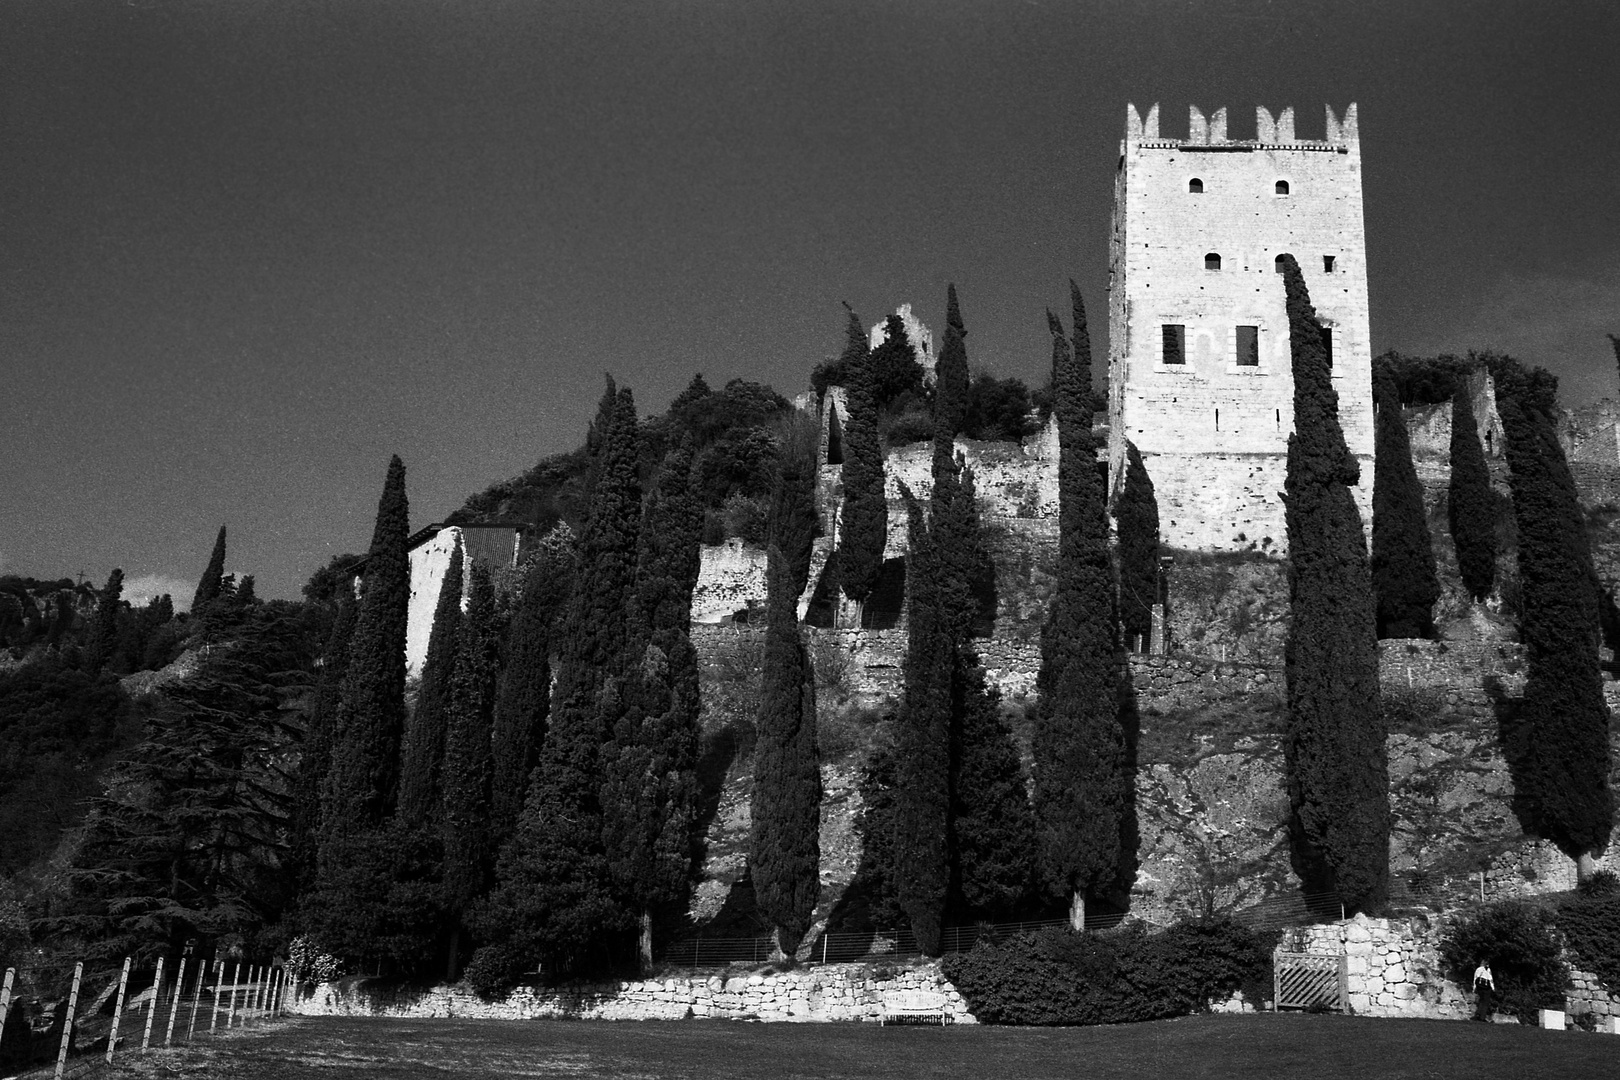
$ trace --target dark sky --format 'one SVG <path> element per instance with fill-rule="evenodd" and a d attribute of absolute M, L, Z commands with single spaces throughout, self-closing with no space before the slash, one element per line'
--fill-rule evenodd
<path fill-rule="evenodd" d="M 188 601 L 220 522 L 231 526 L 230 570 L 257 574 L 261 596 L 293 596 L 315 566 L 366 543 L 389 453 L 407 461 L 413 525 L 438 519 L 475 491 L 579 442 L 607 370 L 634 387 L 642 410 L 660 411 L 697 369 L 716 385 L 741 376 L 799 392 L 813 362 L 840 349 L 844 299 L 870 323 L 905 300 L 938 330 L 948 280 L 959 285 L 973 363 L 1038 380 L 1048 357 L 1043 307 L 1064 304 L 1069 275 L 1085 289 L 1102 348 L 1109 200 L 1126 102 L 1161 102 L 1165 135 L 1184 136 L 1187 103 L 1230 108 L 1232 138 L 1253 137 L 1253 105 L 1296 106 L 1301 137 L 1322 137 L 1322 104 L 1360 103 L 1374 347 L 1426 353 L 1493 346 L 1555 370 L 1571 403 L 1608 393 L 1615 376 L 1605 331 L 1620 331 L 1620 6 L 1609 2 L 964 2 L 341 2 L 0 2 L 0 572 L 103 578 L 113 566 Z"/>

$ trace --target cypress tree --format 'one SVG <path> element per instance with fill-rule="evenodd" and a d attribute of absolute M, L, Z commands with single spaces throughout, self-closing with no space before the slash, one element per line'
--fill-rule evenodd
<path fill-rule="evenodd" d="M 611 870 L 627 906 L 641 917 L 640 958 L 644 969 L 651 965 L 654 909 L 686 908 L 697 841 L 698 803 L 697 765 L 699 726 L 698 661 L 689 637 L 692 592 L 698 576 L 702 518 L 690 484 L 692 454 L 681 448 L 668 456 L 645 512 L 640 538 L 630 649 L 610 741 L 604 750 L 603 814 L 605 843 Z"/>
<path fill-rule="evenodd" d="M 1375 451 L 1371 575 L 1376 604 L 1378 638 L 1427 638 L 1434 637 L 1433 608 L 1441 593 L 1423 501 L 1423 491 L 1417 476 L 1397 390 L 1392 380 L 1385 378 L 1375 385 Z"/>
<path fill-rule="evenodd" d="M 1345 444 L 1318 323 L 1296 260 L 1283 256 L 1294 385 L 1295 431 L 1290 435 L 1285 490 L 1291 612 L 1285 659 L 1288 705 L 1285 759 L 1297 868 L 1309 882 L 1323 859 L 1347 911 L 1379 909 L 1387 896 L 1389 815 L 1386 734 L 1379 707 L 1378 654 L 1371 582 L 1362 523 L 1350 489 L 1359 479 L 1359 465 Z"/>
<path fill-rule="evenodd" d="M 313 885 L 317 863 L 317 847 L 321 829 L 321 793 L 330 767 L 332 742 L 341 689 L 347 671 L 349 650 L 359 606 L 351 589 L 345 588 L 339 595 L 337 612 L 323 653 L 314 693 L 311 699 L 294 787 L 290 821 L 291 866 L 300 891 L 305 891 Z"/>
<path fill-rule="evenodd" d="M 842 469 L 844 500 L 840 519 L 837 556 L 841 585 L 846 596 L 858 604 L 864 603 L 875 584 L 881 568 L 888 528 L 888 509 L 885 488 L 883 449 L 879 431 L 871 360 L 859 319 L 852 310 L 849 314 L 846 349 L 839 363 L 848 378 L 846 406 L 848 412 L 843 431 L 844 462 Z"/>
<path fill-rule="evenodd" d="M 1498 406 L 1503 421 L 1518 542 L 1518 563 L 1523 603 L 1521 635 L 1527 650 L 1528 671 L 1519 720 L 1527 737 L 1520 795 L 1530 803 L 1536 830 L 1576 860 L 1582 881 L 1594 870 L 1593 856 L 1607 845 L 1613 826 L 1612 796 L 1609 787 L 1609 715 L 1604 699 L 1597 651 L 1599 636 L 1598 588 L 1576 488 L 1555 432 L 1556 380 L 1542 369 L 1526 372 L 1514 362 L 1497 361 Z"/>
<path fill-rule="evenodd" d="M 203 607 L 219 597 L 223 581 L 226 552 L 226 526 L 221 525 L 208 564 L 200 580 L 191 605 L 191 612 L 200 612 Z"/>
<path fill-rule="evenodd" d="M 1463 584 L 1475 602 L 1485 600 L 1494 589 L 1496 550 L 1495 507 L 1488 466 L 1479 437 L 1466 379 L 1460 380 L 1453 397 L 1448 496 L 1448 520 Z"/>
<path fill-rule="evenodd" d="M 1078 306 L 1075 339 L 1083 344 L 1078 356 L 1071 355 L 1060 321 L 1047 312 L 1053 340 L 1053 386 L 1060 441 L 1059 478 L 1060 501 L 1058 583 L 1043 628 L 1034 739 L 1035 770 L 1034 805 L 1038 829 L 1038 874 L 1047 894 L 1070 902 L 1071 922 L 1082 927 L 1086 900 L 1099 897 L 1118 877 L 1128 793 L 1125 733 L 1121 718 L 1120 680 L 1123 658 L 1119 640 L 1116 590 L 1109 554 L 1104 483 L 1097 465 L 1093 432 L 1089 342 L 1082 306 Z"/>
<path fill-rule="evenodd" d="M 966 332 L 962 319 L 954 283 L 949 283 L 948 289 L 945 339 L 935 367 L 935 386 L 936 416 L 948 429 L 948 434 L 952 436 L 964 429 L 970 382 L 970 374 L 964 340 Z"/>
<path fill-rule="evenodd" d="M 566 525 L 559 525 L 542 539 L 530 561 L 508 631 L 504 664 L 499 679 L 493 723 L 493 770 L 491 788 L 491 836 L 496 848 L 510 836 L 522 811 L 531 773 L 544 741 L 551 699 L 552 656 L 558 649 L 556 629 L 568 607 L 576 570 L 575 538 Z"/>
<path fill-rule="evenodd" d="M 1153 484 L 1137 448 L 1127 440 L 1127 459 L 1124 483 L 1115 507 L 1118 536 L 1120 619 L 1126 638 L 1144 651 L 1152 631 L 1153 608 L 1159 597 L 1159 517 Z"/>
<path fill-rule="evenodd" d="M 97 593 L 97 609 L 91 630 L 89 644 L 84 657 L 84 669 L 91 673 L 98 672 L 110 662 L 117 647 L 119 614 L 122 604 L 123 571 L 116 567 L 111 573 L 104 587 Z"/>
<path fill-rule="evenodd" d="M 445 750 L 445 737 L 450 718 L 451 683 L 458 657 L 458 638 L 463 621 L 461 608 L 464 564 L 463 548 L 458 536 L 438 596 L 415 707 L 404 737 L 398 814 L 405 823 L 418 826 L 433 817 L 441 797 L 441 773 Z"/>
<path fill-rule="evenodd" d="M 396 795 L 398 759 L 404 719 L 405 638 L 409 591 L 409 566 L 406 547 L 409 534 L 404 465 L 395 455 L 389 465 L 364 572 L 363 592 L 351 643 L 349 663 L 341 690 L 333 743 L 333 757 L 323 796 L 323 823 L 340 833 L 381 822 L 393 806 Z"/>
<path fill-rule="evenodd" d="M 500 853 L 496 884 L 477 920 L 480 933 L 489 942 L 474 958 L 468 974 L 479 986 L 497 987 L 541 959 L 562 969 L 585 965 L 592 945 L 628 926 L 627 915 L 615 896 L 604 850 L 600 790 L 602 779 L 601 749 L 606 737 L 603 692 L 612 692 L 622 672 L 627 642 L 627 618 L 634 596 L 641 492 L 637 469 L 639 453 L 634 399 L 627 387 L 618 391 L 611 420 L 606 424 L 597 461 L 590 516 L 580 541 L 579 572 L 559 640 L 561 648 L 548 728 L 516 831 Z"/>
<path fill-rule="evenodd" d="M 768 548 L 768 616 L 758 718 L 749 853 L 749 866 L 759 907 L 772 924 L 778 950 L 791 957 L 809 927 L 819 893 L 819 829 L 822 792 L 817 745 L 814 673 L 796 616 L 797 593 L 793 591 L 787 561 L 778 548 Z"/>
<path fill-rule="evenodd" d="M 482 562 L 474 562 L 470 576 L 468 608 L 460 633 L 455 635 L 456 648 L 448 696 L 447 729 L 444 734 L 442 790 L 439 818 L 443 858 L 444 900 L 452 922 L 446 978 L 452 982 L 457 976 L 461 920 L 473 899 L 485 890 L 491 857 L 489 842 L 492 710 L 499 642 L 494 630 L 495 604 L 489 571 Z"/>
<path fill-rule="evenodd" d="M 815 538 L 820 534 L 820 520 L 815 498 L 818 473 L 817 460 L 819 433 L 815 425 L 800 415 L 792 418 L 784 426 L 776 476 L 767 513 L 766 530 L 769 543 L 774 543 L 781 549 L 789 565 L 790 580 L 802 596 L 807 583 Z"/>
<path fill-rule="evenodd" d="M 1090 344 L 1087 319 L 1082 295 L 1075 281 L 1071 278 L 1069 282 L 1071 298 L 1071 316 L 1073 328 L 1072 351 L 1078 370 L 1084 372 L 1084 388 L 1094 412 L 1106 412 L 1106 385 L 1100 389 L 1094 385 Z"/>

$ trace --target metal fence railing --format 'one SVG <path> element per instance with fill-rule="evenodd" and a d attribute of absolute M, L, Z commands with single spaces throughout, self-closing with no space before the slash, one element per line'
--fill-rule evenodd
<path fill-rule="evenodd" d="M 86 979 L 83 962 L 76 964 L 68 996 L 47 1013 L 36 1002 L 14 999 L 15 968 L 6 970 L 0 995 L 0 1073 L 22 1080 L 89 1078 L 111 1073 L 116 1060 L 162 1048 L 186 1045 L 207 1036 L 256 1023 L 283 1012 L 289 982 L 282 968 L 181 957 L 171 965 L 161 957 L 150 971 L 137 969 L 127 957 L 119 973 L 109 979 Z M 38 1010 L 20 1024 L 12 1014 L 21 1009 Z"/>

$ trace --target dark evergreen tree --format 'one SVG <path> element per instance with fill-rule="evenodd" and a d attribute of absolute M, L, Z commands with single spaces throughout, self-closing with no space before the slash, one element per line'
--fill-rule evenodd
<path fill-rule="evenodd" d="M 439 592 L 415 704 L 404 737 L 397 813 L 404 823 L 418 827 L 434 818 L 442 798 L 441 772 L 444 760 L 446 731 L 450 722 L 451 688 L 459 651 L 459 637 L 463 622 L 462 605 L 464 566 L 463 546 L 457 537 Z"/>
<path fill-rule="evenodd" d="M 120 612 L 124 605 L 122 601 L 123 571 L 116 567 L 111 573 L 105 585 L 97 594 L 97 607 L 84 656 L 85 670 L 93 674 L 109 664 L 117 650 Z"/>
<path fill-rule="evenodd" d="M 791 580 L 801 596 L 808 580 L 814 540 L 820 533 L 820 520 L 816 502 L 818 471 L 817 459 L 819 435 L 818 427 L 807 418 L 795 417 L 783 426 L 782 443 L 777 458 L 777 476 L 773 485 L 766 523 L 768 543 L 778 545 L 788 562 Z"/>
<path fill-rule="evenodd" d="M 1072 351 L 1078 369 L 1084 373 L 1085 391 L 1089 398 L 1093 413 L 1100 412 L 1107 413 L 1106 383 L 1101 387 L 1096 386 L 1093 376 L 1089 335 L 1086 313 L 1082 295 L 1076 282 L 1071 278 L 1069 282 L 1071 297 L 1071 315 L 1073 328 Z"/>
<path fill-rule="evenodd" d="M 757 730 L 748 866 L 761 912 L 771 921 L 779 951 L 791 957 L 808 929 L 819 893 L 821 779 L 817 745 L 814 671 L 797 621 L 796 601 L 786 557 L 775 547 L 768 550 L 768 617 Z"/>
<path fill-rule="evenodd" d="M 951 817 L 954 887 L 965 913 L 972 918 L 998 920 L 1011 917 L 1028 895 L 1033 879 L 1037 832 L 1017 743 L 1001 711 L 999 693 L 986 682 L 984 670 L 975 651 L 964 646 L 953 685 L 953 765 Z"/>
<path fill-rule="evenodd" d="M 333 737 L 342 686 L 347 671 L 349 650 L 359 606 L 351 587 L 338 594 L 337 612 L 320 663 L 314 691 L 307 713 L 290 814 L 290 869 L 301 894 L 314 885 L 321 828 L 321 793 L 330 767 Z"/>
<path fill-rule="evenodd" d="M 1144 652 L 1152 630 L 1153 607 L 1159 602 L 1160 543 L 1159 516 L 1153 484 L 1137 448 L 1127 440 L 1127 465 L 1124 483 L 1115 507 L 1118 537 L 1120 620 L 1125 636 Z"/>
<path fill-rule="evenodd" d="M 1058 582 L 1041 636 L 1042 661 L 1037 683 L 1040 696 L 1034 731 L 1035 780 L 1034 807 L 1039 828 L 1038 873 L 1044 889 L 1053 899 L 1068 898 L 1074 924 L 1083 925 L 1086 900 L 1100 898 L 1118 879 L 1122 856 L 1122 834 L 1129 799 L 1125 734 L 1121 718 L 1121 676 L 1123 657 L 1119 637 L 1116 589 L 1109 553 L 1104 480 L 1098 469 L 1093 432 L 1089 342 L 1081 306 L 1074 337 L 1084 345 L 1078 356 L 1071 355 L 1060 321 L 1047 312 L 1053 340 L 1053 392 L 1060 439 L 1059 480 L 1060 501 Z"/>
<path fill-rule="evenodd" d="M 323 823 L 339 833 L 381 822 L 394 805 L 397 793 L 397 771 L 404 716 L 405 636 L 409 600 L 408 515 L 404 466 L 396 455 L 390 462 L 364 571 L 363 588 L 335 725 L 332 762 L 323 796 Z"/>
<path fill-rule="evenodd" d="M 1492 491 L 1489 470 L 1480 440 L 1466 380 L 1461 380 L 1453 397 L 1448 498 L 1448 519 L 1463 584 L 1474 601 L 1484 601 L 1494 589 L 1496 562 L 1495 496 Z"/>
<path fill-rule="evenodd" d="M 845 421 L 843 432 L 844 463 L 842 467 L 844 498 L 840 520 L 837 552 L 840 583 L 846 596 L 860 605 L 870 594 L 880 572 L 888 528 L 888 508 L 885 490 L 884 457 L 879 430 L 871 360 L 858 317 L 850 311 L 845 352 L 840 362 L 848 376 Z"/>
<path fill-rule="evenodd" d="M 698 787 L 696 771 L 699 733 L 698 661 L 689 637 L 692 594 L 698 575 L 702 517 L 689 485 L 693 456 L 683 448 L 667 457 L 657 487 L 648 501 L 641 530 L 629 657 L 616 706 L 611 740 L 604 749 L 603 820 L 610 868 L 626 907 L 640 915 L 640 957 L 644 969 L 651 965 L 654 914 L 658 911 L 685 914 L 698 841 Z"/>
<path fill-rule="evenodd" d="M 1295 867 L 1310 888 L 1327 877 L 1349 911 L 1377 910 L 1387 896 L 1389 817 L 1386 730 L 1381 718 L 1374 604 L 1362 521 L 1351 492 L 1359 477 L 1359 465 L 1345 444 L 1319 325 L 1296 260 L 1283 256 L 1294 384 L 1295 430 L 1290 436 L 1285 492 L 1291 611 L 1285 659 L 1288 703 L 1285 761 L 1292 816 Z"/>
<path fill-rule="evenodd" d="M 1493 364 L 1506 443 L 1518 543 L 1518 562 L 1522 602 L 1521 637 L 1527 649 L 1528 671 L 1519 719 L 1525 738 L 1522 767 L 1514 775 L 1519 796 L 1529 804 L 1536 831 L 1576 860 L 1582 881 L 1594 870 L 1594 855 L 1606 848 L 1613 826 L 1613 799 L 1608 783 L 1610 757 L 1609 722 L 1597 652 L 1599 637 L 1598 587 L 1578 493 L 1556 434 L 1556 379 L 1542 369 L 1527 371 L 1504 357 Z"/>
<path fill-rule="evenodd" d="M 952 436 L 964 429 L 971 376 L 964 341 L 966 332 L 961 315 L 955 286 L 952 282 L 948 287 L 945 339 L 935 367 L 935 418 L 947 426 Z"/>
<path fill-rule="evenodd" d="M 621 389 L 601 441 L 589 520 L 580 541 L 579 572 L 560 640 L 561 650 L 548 728 L 516 832 L 500 852 L 496 885 L 475 921 L 487 943 L 474 958 L 468 974 L 478 986 L 497 987 L 542 959 L 557 970 L 579 969 L 593 961 L 592 947 L 623 931 L 631 922 L 613 887 L 604 848 L 600 794 L 602 778 L 601 749 L 606 737 L 603 696 L 617 687 L 627 649 L 628 615 L 634 598 L 641 492 L 638 476 L 637 420 L 631 391 Z"/>
<path fill-rule="evenodd" d="M 871 373 L 872 399 L 879 410 L 891 409 L 907 395 L 920 395 L 924 387 L 925 371 L 916 358 L 916 351 L 901 317 L 896 313 L 885 318 L 882 341 L 871 349 L 867 362 Z"/>
<path fill-rule="evenodd" d="M 190 608 L 193 613 L 200 613 L 204 607 L 219 597 L 224 574 L 224 566 L 226 554 L 226 526 L 221 525 L 208 564 L 200 580 Z"/>
<path fill-rule="evenodd" d="M 475 561 L 470 574 L 468 608 L 456 644 L 443 753 L 442 796 L 439 818 L 443 857 L 444 903 L 452 921 L 446 978 L 452 982 L 458 976 L 461 921 L 475 897 L 484 893 L 491 864 L 490 836 L 491 722 L 499 652 L 494 593 L 487 566 Z"/>
<path fill-rule="evenodd" d="M 236 587 L 233 598 L 235 604 L 239 607 L 246 607 L 258 603 L 258 599 L 256 595 L 255 575 L 244 575 Z"/>
<path fill-rule="evenodd" d="M 1428 638 L 1434 636 L 1433 607 L 1440 597 L 1440 588 L 1423 499 L 1423 490 L 1417 476 L 1398 393 L 1392 380 L 1384 379 L 1375 384 L 1375 454 L 1371 570 L 1379 638 Z"/>
<path fill-rule="evenodd" d="M 551 696 L 552 656 L 560 650 L 556 631 L 568 607 L 576 571 L 575 537 L 566 525 L 560 525 L 543 538 L 532 555 L 508 630 L 504 664 L 499 679 L 493 725 L 493 768 L 491 790 L 491 836 L 496 849 L 510 836 L 522 811 L 529 780 L 545 738 Z"/>

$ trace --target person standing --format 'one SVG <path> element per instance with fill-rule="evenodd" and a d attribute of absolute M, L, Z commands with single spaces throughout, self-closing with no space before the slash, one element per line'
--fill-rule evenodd
<path fill-rule="evenodd" d="M 1482 1022 L 1489 1022 L 1494 1010 L 1496 991 L 1493 977 L 1489 964 L 1488 958 L 1482 958 L 1473 975 L 1473 987 L 1476 997 L 1476 1007 L 1473 1019 Z"/>

